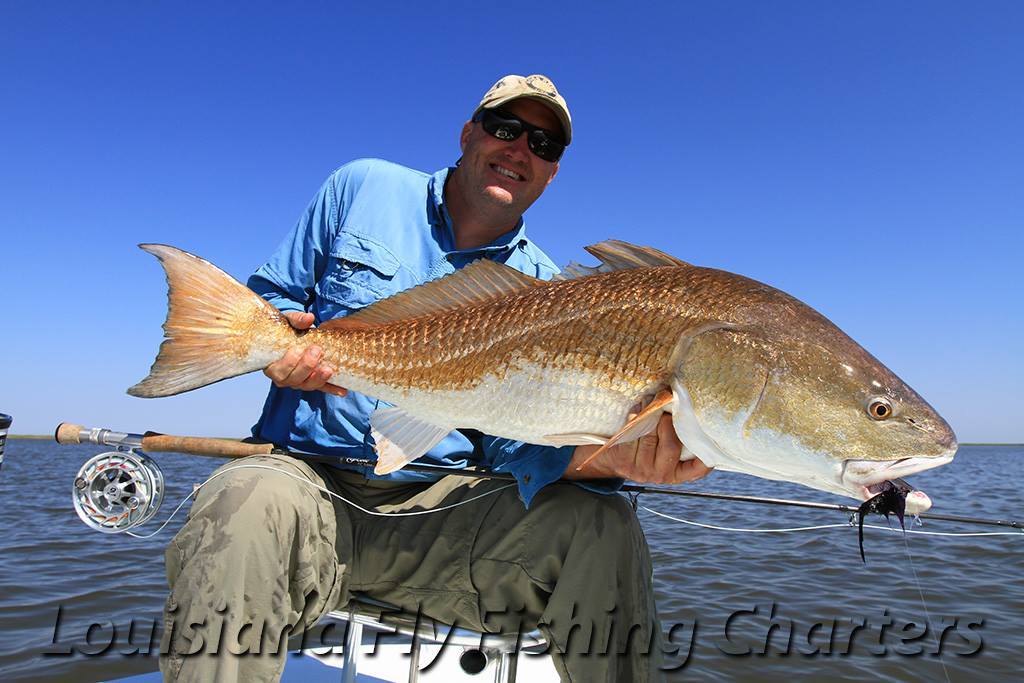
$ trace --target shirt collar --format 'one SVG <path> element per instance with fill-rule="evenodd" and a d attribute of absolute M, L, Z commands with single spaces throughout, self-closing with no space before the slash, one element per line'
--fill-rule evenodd
<path fill-rule="evenodd" d="M 521 216 L 513 229 L 499 236 L 489 244 L 469 250 L 455 250 L 450 217 L 444 204 L 444 190 L 448 177 L 455 167 L 453 166 L 439 170 L 431 176 L 428 186 L 428 192 L 431 199 L 431 207 L 435 224 L 441 227 L 448 243 L 445 248 L 451 248 L 452 253 L 467 252 L 494 252 L 509 251 L 520 245 L 528 243 L 525 222 Z"/>

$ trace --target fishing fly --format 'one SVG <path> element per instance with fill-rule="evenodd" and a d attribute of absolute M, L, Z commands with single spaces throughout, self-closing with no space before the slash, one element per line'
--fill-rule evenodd
<path fill-rule="evenodd" d="M 905 518 L 907 495 L 913 490 L 910 486 L 901 480 L 883 482 L 881 492 L 860 505 L 857 512 L 859 547 L 862 561 L 866 563 L 864 548 L 864 520 L 867 515 L 872 513 L 884 516 L 888 519 L 890 514 L 895 514 L 899 520 L 901 528 L 906 531 Z"/>

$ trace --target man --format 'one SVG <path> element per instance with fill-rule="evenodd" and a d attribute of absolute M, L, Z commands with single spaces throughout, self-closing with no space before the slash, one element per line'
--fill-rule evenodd
<path fill-rule="evenodd" d="M 660 644 L 648 550 L 633 511 L 621 496 L 609 495 L 623 479 L 661 483 L 689 482 L 708 472 L 699 461 L 679 462 L 681 446 L 666 415 L 653 435 L 609 449 L 582 472 L 575 469 L 596 447 L 541 447 L 478 434 L 454 432 L 420 460 L 454 470 L 448 477 L 401 471 L 380 479 L 370 469 L 344 465 L 344 456 L 374 457 L 368 419 L 377 401 L 327 384 L 332 372 L 314 346 L 303 353 L 296 348 L 265 370 L 274 383 L 254 435 L 291 449 L 338 456 L 336 468 L 276 455 L 246 459 L 262 467 L 224 471 L 200 490 L 187 522 L 166 551 L 171 593 L 165 615 L 165 630 L 184 624 L 215 624 L 229 651 L 256 650 L 255 623 L 263 630 L 264 653 L 282 630 L 307 627 L 358 592 L 446 622 L 482 631 L 541 628 L 549 640 L 561 678 L 576 681 L 657 680 Z M 455 167 L 428 175 L 375 159 L 351 162 L 332 174 L 274 256 L 250 280 L 248 285 L 284 312 L 293 327 L 305 329 L 486 257 L 548 280 L 558 270 L 526 235 L 522 215 L 556 176 L 562 152 L 572 139 L 571 117 L 565 101 L 547 77 L 509 75 L 495 83 L 460 133 L 461 158 Z M 274 680 L 281 674 L 283 656 L 187 655 L 189 644 L 182 641 L 160 662 L 166 677 L 181 680 Z M 514 474 L 516 484 L 458 476 L 456 471 L 471 462 Z M 325 494 L 328 489 L 364 510 Z M 591 481 L 553 484 L 561 478 Z M 413 511 L 429 514 L 387 516 Z"/>

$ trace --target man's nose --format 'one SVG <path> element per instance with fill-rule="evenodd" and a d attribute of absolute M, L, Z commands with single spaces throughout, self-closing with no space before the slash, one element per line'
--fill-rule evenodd
<path fill-rule="evenodd" d="M 506 151 L 514 158 L 528 161 L 530 152 L 527 139 L 528 135 L 524 133 L 517 138 L 509 142 Z"/>

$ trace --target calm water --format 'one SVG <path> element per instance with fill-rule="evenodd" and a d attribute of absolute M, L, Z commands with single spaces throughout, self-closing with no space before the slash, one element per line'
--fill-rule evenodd
<path fill-rule="evenodd" d="M 951 680 L 1018 680 L 1024 660 L 1024 535 L 956 538 L 910 535 L 866 530 L 867 565 L 860 563 L 855 530 L 848 528 L 785 534 L 748 534 L 698 529 L 660 518 L 640 509 L 654 557 L 661 615 L 680 653 L 672 660 L 684 665 L 670 680 L 787 680 L 820 675 L 842 680 L 944 681 L 943 662 Z M 181 520 L 151 540 L 102 535 L 85 527 L 73 513 L 69 492 L 75 471 L 98 447 L 60 447 L 44 441 L 9 441 L 0 481 L 0 680 L 100 680 L 156 669 L 156 657 L 121 654 L 147 645 L 153 622 L 158 619 L 165 590 L 162 550 Z M 964 447 L 951 465 L 913 477 L 912 482 L 933 497 L 936 512 L 987 517 L 1024 518 L 1020 482 L 1024 474 L 1024 447 Z M 647 495 L 639 503 L 666 514 L 729 527 L 784 527 L 845 522 L 843 514 Z M 169 487 L 159 521 L 221 461 L 178 455 L 157 455 Z M 840 499 L 793 486 L 719 472 L 693 488 L 824 501 Z M 72 647 L 88 650 L 84 634 L 93 623 L 92 646 L 99 651 L 118 632 L 113 650 L 103 657 L 60 654 Z M 932 521 L 927 531 L 987 531 L 987 527 L 961 527 Z M 946 628 L 940 658 L 934 656 L 936 634 Z M 922 635 L 927 610 L 933 628 Z"/>

